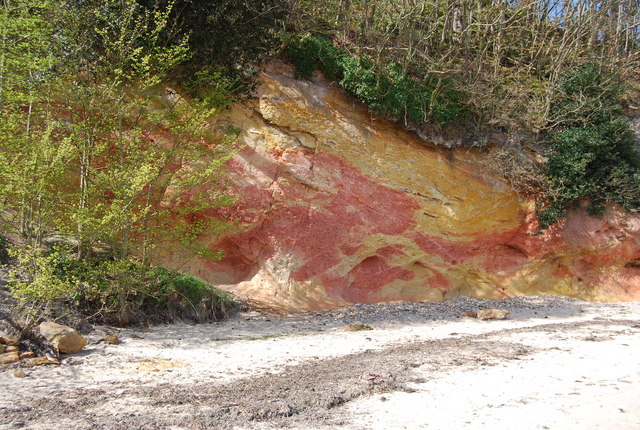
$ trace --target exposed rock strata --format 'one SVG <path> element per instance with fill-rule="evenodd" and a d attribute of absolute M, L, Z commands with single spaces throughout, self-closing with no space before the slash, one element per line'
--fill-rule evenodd
<path fill-rule="evenodd" d="M 326 308 L 354 302 L 435 301 L 458 295 L 491 298 L 536 294 L 555 294 L 591 300 L 613 301 L 640 300 L 640 218 L 611 207 L 602 218 L 591 218 L 582 210 L 573 210 L 566 222 L 541 235 L 531 235 L 537 230 L 531 202 L 521 200 L 511 188 L 482 169 L 480 155 L 468 150 L 443 150 L 427 144 L 389 122 L 377 118 L 318 76 L 314 81 L 295 81 L 286 66 L 275 64 L 262 74 L 256 100 L 233 109 L 217 126 L 239 128 L 243 148 L 231 163 L 231 188 L 240 198 L 230 215 L 239 221 L 233 232 L 223 237 L 213 235 L 201 238 L 209 245 L 225 249 L 226 257 L 215 264 L 191 259 L 186 270 L 236 293 L 291 308 Z M 165 262 L 184 262 L 176 249 L 164 255 Z"/>

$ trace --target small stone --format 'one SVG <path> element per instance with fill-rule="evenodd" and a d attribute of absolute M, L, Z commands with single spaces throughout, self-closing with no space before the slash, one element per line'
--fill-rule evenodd
<path fill-rule="evenodd" d="M 19 347 L 17 346 L 8 346 L 5 348 L 5 352 L 17 352 L 19 351 Z"/>
<path fill-rule="evenodd" d="M 25 361 L 27 366 L 53 365 L 59 365 L 60 363 L 59 361 L 55 360 L 50 360 L 49 358 L 45 357 L 33 357 L 35 358 L 30 358 L 26 360 Z"/>
<path fill-rule="evenodd" d="M 347 331 L 352 332 L 361 331 L 372 330 L 374 329 L 370 326 L 366 324 L 358 322 L 359 323 L 355 323 L 347 325 L 343 327 L 342 328 L 343 331 Z"/>
<path fill-rule="evenodd" d="M 17 378 L 23 378 L 27 376 L 25 372 L 20 369 L 19 369 L 14 372 L 14 376 Z"/>
<path fill-rule="evenodd" d="M 24 352 L 20 354 L 20 358 L 22 359 L 26 359 L 35 357 L 35 353 L 31 351 L 27 351 L 29 352 Z"/>
<path fill-rule="evenodd" d="M 20 360 L 18 352 L 7 352 L 9 353 L 0 354 L 0 365 L 11 364 L 19 361 Z"/>
<path fill-rule="evenodd" d="M 460 318 L 464 318 L 467 317 L 472 318 L 476 318 L 478 313 L 469 311 L 470 312 L 465 312 L 460 315 Z"/>
<path fill-rule="evenodd" d="M 117 335 L 111 334 L 109 334 L 104 337 L 104 342 L 108 344 L 115 345 L 116 345 L 120 343 L 119 338 Z"/>
<path fill-rule="evenodd" d="M 503 320 L 507 318 L 510 312 L 505 310 L 492 308 L 490 309 L 478 310 L 477 314 L 477 318 L 481 320 Z"/>
<path fill-rule="evenodd" d="M 359 380 L 365 382 L 373 384 L 378 384 L 385 380 L 384 379 L 381 375 L 373 373 L 365 373 L 360 376 Z"/>
<path fill-rule="evenodd" d="M 5 353 L 6 351 L 5 346 L 4 344 L 0 344 L 0 354 Z"/>
<path fill-rule="evenodd" d="M 80 334 L 73 328 L 51 322 L 44 322 L 39 325 L 40 334 L 44 337 L 61 353 L 74 353 L 79 351 L 86 345 L 87 341 L 85 337 Z"/>

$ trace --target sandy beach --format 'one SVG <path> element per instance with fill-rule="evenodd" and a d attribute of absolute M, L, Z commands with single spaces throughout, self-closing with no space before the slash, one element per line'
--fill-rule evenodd
<path fill-rule="evenodd" d="M 325 312 L 303 312 L 283 317 L 253 311 L 240 313 L 225 322 L 197 325 L 175 324 L 144 329 L 99 327 L 89 334 L 89 345 L 80 353 L 64 356 L 60 366 L 22 368 L 27 377 L 15 378 L 15 366 L 0 370 L 0 429 L 71 429 L 323 429 L 334 428 L 357 429 L 568 429 L 640 429 L 640 303 L 601 304 L 554 297 L 531 297 L 492 301 L 459 297 L 442 303 L 403 303 L 383 305 L 362 305 Z M 499 322 L 459 317 L 462 313 L 485 308 L 507 309 L 510 317 Z M 360 321 L 373 329 L 350 332 L 343 327 Z M 116 334 L 121 342 L 115 346 L 101 341 L 106 334 Z"/>

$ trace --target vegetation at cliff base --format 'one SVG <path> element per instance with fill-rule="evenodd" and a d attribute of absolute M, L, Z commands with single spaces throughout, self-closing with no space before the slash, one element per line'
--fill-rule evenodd
<path fill-rule="evenodd" d="M 15 252 L 19 263 L 13 271 L 10 287 L 16 298 L 30 305 L 25 316 L 31 319 L 42 311 L 35 306 L 54 306 L 50 311 L 61 311 L 54 307 L 63 304 L 69 305 L 94 319 L 116 325 L 171 321 L 176 318 L 191 319 L 199 322 L 221 320 L 237 305 L 231 295 L 214 287 L 194 276 L 161 267 L 146 267 L 139 263 L 127 259 L 97 258 L 78 260 L 71 251 L 62 246 L 56 246 L 46 252 Z"/>
<path fill-rule="evenodd" d="M 224 191 L 225 162 L 235 154 L 235 136 L 213 134 L 207 120 L 235 98 L 233 91 L 221 84 L 194 100 L 167 87 L 177 69 L 192 57 L 187 37 L 174 30 L 172 18 L 174 3 L 148 10 L 133 0 L 122 1 L 74 2 L 17 0 L 5 1 L 0 20 L 1 37 L 0 84 L 0 108 L 3 120 L 0 126 L 0 200 L 5 231 L 20 240 L 10 251 L 20 267 L 13 278 L 11 289 L 30 309 L 47 309 L 52 302 L 82 300 L 105 319 L 114 314 L 125 323 L 157 293 L 158 288 L 147 274 L 152 270 L 155 250 L 159 245 L 183 246 L 196 256 L 212 259 L 219 258 L 221 253 L 198 244 L 197 238 L 203 231 L 214 232 L 229 224 L 224 218 L 202 215 L 207 211 L 232 204 L 235 199 Z M 75 276 L 60 273 L 63 261 L 76 261 Z M 210 287 L 208 298 L 222 297 Z"/>

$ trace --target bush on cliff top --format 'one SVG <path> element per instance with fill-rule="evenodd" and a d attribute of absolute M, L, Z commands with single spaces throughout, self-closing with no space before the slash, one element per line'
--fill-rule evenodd
<path fill-rule="evenodd" d="M 567 208 L 576 204 L 581 198 L 587 198 L 591 201 L 590 213 L 595 214 L 601 213 L 606 203 L 615 202 L 632 211 L 640 210 L 640 156 L 635 149 L 636 141 L 628 119 L 624 115 L 620 101 L 622 88 L 616 74 L 594 63 L 587 63 L 575 71 L 567 74 L 560 83 L 558 100 L 552 107 L 552 114 L 557 123 L 557 129 L 548 136 L 548 142 L 554 151 L 546 166 L 546 173 L 552 185 L 548 205 L 538 213 L 542 230 L 565 216 Z"/>
<path fill-rule="evenodd" d="M 464 119 L 467 115 L 467 110 L 464 104 L 465 94 L 457 88 L 456 81 L 451 77 L 427 73 L 420 78 L 412 77 L 399 63 L 391 61 L 383 67 L 378 67 L 368 56 L 353 56 L 347 51 L 334 46 L 327 38 L 310 35 L 305 35 L 289 43 L 287 51 L 288 56 L 296 68 L 297 77 L 308 79 L 316 69 L 320 69 L 327 77 L 335 81 L 346 91 L 368 106 L 372 111 L 384 117 L 407 124 L 422 125 L 433 121 L 441 125 L 448 125 Z"/>

